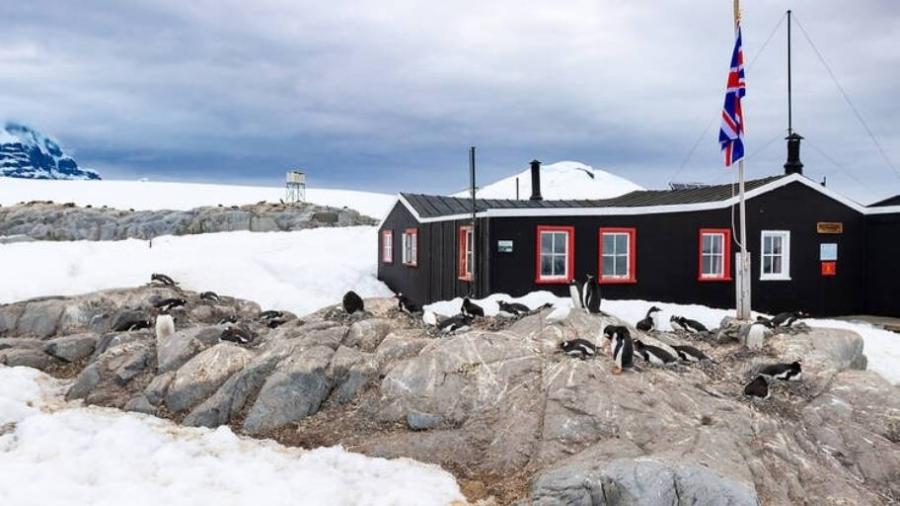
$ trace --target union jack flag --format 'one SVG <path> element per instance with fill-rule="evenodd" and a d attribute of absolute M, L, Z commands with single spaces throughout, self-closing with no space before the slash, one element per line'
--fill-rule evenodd
<path fill-rule="evenodd" d="M 744 122 L 741 104 L 741 99 L 746 93 L 743 60 L 742 43 L 740 26 L 738 25 L 736 32 L 736 39 L 731 61 L 731 67 L 728 75 L 725 99 L 722 114 L 722 119 L 719 134 L 719 142 L 724 155 L 725 167 L 730 166 L 744 157 Z"/>

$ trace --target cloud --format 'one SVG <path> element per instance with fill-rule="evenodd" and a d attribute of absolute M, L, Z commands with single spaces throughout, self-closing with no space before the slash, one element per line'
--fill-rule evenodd
<path fill-rule="evenodd" d="M 275 182 L 289 166 L 305 166 L 316 184 L 364 188 L 448 192 L 466 184 L 466 147 L 479 145 L 480 177 L 487 180 L 523 168 L 529 159 L 578 159 L 623 175 L 649 187 L 661 187 L 673 178 L 723 183 L 733 176 L 722 167 L 715 139 L 727 62 L 731 47 L 730 2 L 679 0 L 661 5 L 620 0 L 559 2 L 391 1 L 318 2 L 306 1 L 167 1 L 122 3 L 37 0 L 0 6 L 6 29 L 0 33 L 0 113 L 25 121 L 61 139 L 83 163 L 117 175 Z M 807 1 L 791 2 L 795 12 L 892 158 L 900 159 L 900 135 L 892 127 L 900 111 L 893 92 L 900 75 L 900 7 L 891 1 Z M 864 200 L 900 190 L 900 177 L 889 170 L 795 25 L 794 126 L 808 141 L 803 154 L 810 177 L 828 176 L 834 186 Z M 786 120 L 784 29 L 758 54 L 767 36 L 783 16 L 784 1 L 745 2 L 744 37 L 748 61 L 760 56 L 748 71 L 748 169 L 751 175 L 775 174 L 783 163 Z M 712 121 L 712 126 L 686 162 L 689 149 Z"/>

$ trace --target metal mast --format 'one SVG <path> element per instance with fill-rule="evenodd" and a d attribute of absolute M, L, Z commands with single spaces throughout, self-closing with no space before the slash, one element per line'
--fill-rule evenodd
<path fill-rule="evenodd" d="M 751 280 L 750 273 L 751 269 L 750 259 L 747 249 L 746 218 L 745 187 L 744 161 L 742 157 L 738 162 L 739 176 L 739 200 L 740 222 L 740 256 L 738 278 L 736 285 L 736 316 L 738 320 L 751 320 Z M 739 0 L 734 0 L 734 6 L 733 10 L 735 31 L 740 27 L 740 9 Z"/>

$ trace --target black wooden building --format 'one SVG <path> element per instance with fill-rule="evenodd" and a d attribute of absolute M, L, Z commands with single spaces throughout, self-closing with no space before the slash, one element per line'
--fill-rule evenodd
<path fill-rule="evenodd" d="M 637 191 L 605 200 L 540 200 L 539 162 L 532 163 L 535 193 L 530 200 L 478 199 L 473 212 L 471 199 L 403 193 L 379 227 L 378 278 L 420 304 L 467 295 L 482 297 L 495 292 L 519 296 L 539 289 L 566 296 L 571 279 L 584 280 L 586 274 L 597 274 L 604 298 L 650 300 L 727 307 L 735 307 L 735 264 L 738 198 L 733 184 L 669 190 Z M 861 314 L 900 316 L 900 204 L 863 206 L 796 172 L 746 182 L 748 249 L 752 257 L 752 308 L 768 312 L 803 309 L 817 316 Z"/>

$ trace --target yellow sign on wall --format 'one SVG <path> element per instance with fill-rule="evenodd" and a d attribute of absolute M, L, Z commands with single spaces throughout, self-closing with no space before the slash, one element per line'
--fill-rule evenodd
<path fill-rule="evenodd" d="M 840 222 L 817 222 L 817 232 L 821 234 L 843 234 L 843 224 Z"/>

